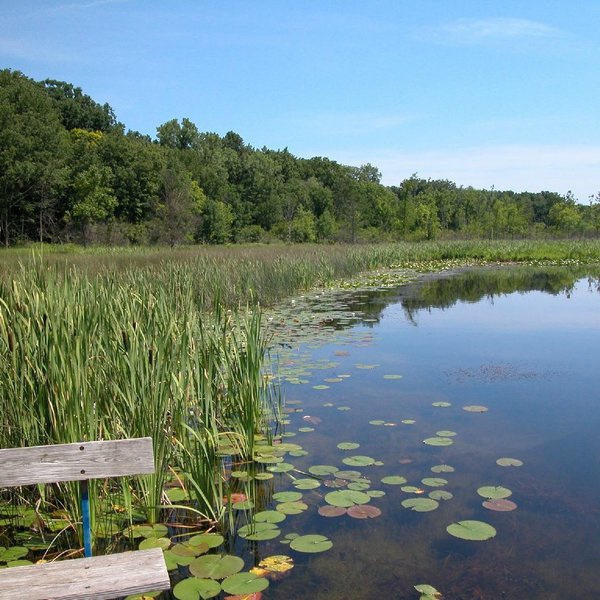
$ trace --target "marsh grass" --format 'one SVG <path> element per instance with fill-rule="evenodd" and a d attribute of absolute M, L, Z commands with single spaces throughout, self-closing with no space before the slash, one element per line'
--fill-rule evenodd
<path fill-rule="evenodd" d="M 265 344 L 259 311 L 238 311 L 235 316 L 219 307 L 205 311 L 196 289 L 179 265 L 164 265 L 165 273 L 156 281 L 147 271 L 105 272 L 91 276 L 72 266 L 67 270 L 38 261 L 21 267 L 2 287 L 0 309 L 0 407 L 3 417 L 0 429 L 0 447 L 30 446 L 88 440 L 151 436 L 154 443 L 156 474 L 137 478 L 132 482 L 93 486 L 94 522 L 101 523 L 101 503 L 110 510 L 118 501 L 106 500 L 110 495 L 121 498 L 130 521 L 134 506 L 150 524 L 159 521 L 165 504 L 164 489 L 171 468 L 181 469 L 192 501 L 190 507 L 206 521 L 222 520 L 225 476 L 219 441 L 224 434 L 237 443 L 228 450 L 243 459 L 251 456 L 256 433 L 267 434 L 271 397 L 261 371 Z M 80 523 L 78 486 L 64 485 L 43 495 L 49 510 L 63 506 L 73 523 Z"/>

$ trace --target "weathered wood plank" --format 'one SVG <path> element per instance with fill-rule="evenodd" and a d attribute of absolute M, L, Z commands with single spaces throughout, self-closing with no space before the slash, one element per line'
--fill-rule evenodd
<path fill-rule="evenodd" d="M 158 590 L 166 590 L 170 588 L 169 578 L 161 548 L 63 561 L 4 569 L 0 570 L 0 598 L 6 600 L 107 600 L 133 594 Z"/>
<path fill-rule="evenodd" d="M 20 448 L 0 449 L 0 487 L 10 487 L 40 483 L 51 483 L 61 481 L 72 481 L 153 473 L 154 469 L 152 446 L 152 439 L 148 437 L 122 440 L 99 441 Z"/>

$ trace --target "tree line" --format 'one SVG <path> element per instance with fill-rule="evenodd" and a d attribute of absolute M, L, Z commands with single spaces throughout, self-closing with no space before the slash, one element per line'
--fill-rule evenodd
<path fill-rule="evenodd" d="M 451 181 L 424 179 L 414 175 L 393 187 L 381 185 L 381 174 L 374 165 L 348 166 L 324 157 L 298 158 L 287 150 L 255 149 L 232 130 L 223 136 L 201 131 L 190 119 L 173 119 L 157 127 L 155 138 L 124 128 L 108 104 L 100 104 L 71 83 L 53 80 L 35 81 L 16 70 L 0 70 L 0 241 L 6 246 L 29 241 L 122 244 L 161 244 L 250 242 L 280 240 L 295 242 L 365 241 L 449 237 L 482 237 L 493 238 L 553 235 L 597 235 L 600 231 L 600 193 L 586 205 L 578 204 L 573 196 L 553 192 L 519 193 L 458 186 Z"/>

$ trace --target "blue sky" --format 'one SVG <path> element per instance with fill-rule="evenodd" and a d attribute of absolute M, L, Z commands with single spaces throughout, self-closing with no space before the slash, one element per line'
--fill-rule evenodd
<path fill-rule="evenodd" d="M 20 70 L 34 79 L 52 78 L 71 82 L 99 101 L 109 103 L 125 126 L 154 136 L 158 125 L 172 118 L 189 117 L 203 131 L 235 131 L 254 147 L 284 148 L 301 157 L 324 156 L 356 166 L 368 162 L 379 166 L 385 184 L 394 185 L 416 172 L 422 177 L 450 179 L 460 185 L 520 191 L 572 191 L 582 203 L 600 191 L 600 41 L 600 0 L 529 0 L 229 0 L 216 1 L 139 0 L 0 0 L 0 67 Z"/>

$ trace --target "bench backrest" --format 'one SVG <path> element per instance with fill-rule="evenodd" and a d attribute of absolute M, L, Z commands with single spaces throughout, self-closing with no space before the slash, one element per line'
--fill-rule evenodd
<path fill-rule="evenodd" d="M 155 471 L 151 437 L 130 439 L 87 442 L 7 449 L 0 449 L 0 487 L 11 487 L 41 483 L 52 483 L 64 481 L 82 481 L 92 479 L 147 474 Z"/>

